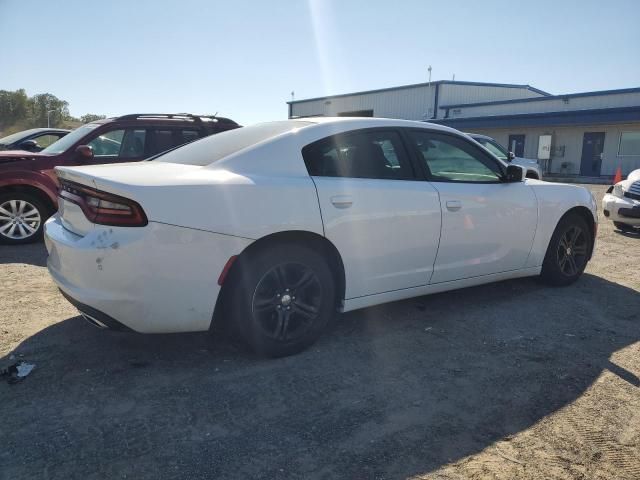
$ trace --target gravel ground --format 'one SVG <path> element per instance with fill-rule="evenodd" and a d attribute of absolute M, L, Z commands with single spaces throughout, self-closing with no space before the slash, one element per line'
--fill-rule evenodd
<path fill-rule="evenodd" d="M 279 360 L 260 360 L 224 342 L 200 334 L 149 336 L 100 331 L 86 324 L 56 290 L 47 273 L 44 245 L 0 248 L 0 368 L 21 358 L 37 365 L 33 373 L 17 386 L 0 383 L 0 479 L 188 478 L 361 478 L 640 479 L 640 238 L 615 232 L 610 222 L 602 221 L 595 256 L 580 281 L 568 288 L 548 288 L 529 278 L 408 300 L 343 315 L 314 348 L 299 355 Z M 601 199 L 605 187 L 590 186 Z"/>

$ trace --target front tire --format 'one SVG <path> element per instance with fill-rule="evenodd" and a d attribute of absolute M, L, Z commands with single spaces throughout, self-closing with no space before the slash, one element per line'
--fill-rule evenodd
<path fill-rule="evenodd" d="M 228 312 L 232 322 L 232 327 L 251 349 L 261 355 L 272 357 L 282 357 L 300 352 L 315 342 L 331 319 L 335 316 L 337 303 L 335 283 L 331 269 L 324 257 L 313 249 L 289 243 L 269 247 L 241 256 L 229 279 L 230 285 Z"/>
<path fill-rule="evenodd" d="M 558 224 L 553 234 L 546 253 L 541 272 L 541 279 L 548 284 L 556 286 L 565 286 L 574 283 L 581 275 L 586 267 L 592 246 L 592 234 L 584 218 L 576 214 L 569 214 L 562 218 Z"/>
<path fill-rule="evenodd" d="M 44 221 L 49 217 L 49 211 L 44 203 L 37 197 L 28 193 L 16 192 L 9 192 L 0 195 L 0 244 L 25 244 L 34 242 L 42 238 Z"/>

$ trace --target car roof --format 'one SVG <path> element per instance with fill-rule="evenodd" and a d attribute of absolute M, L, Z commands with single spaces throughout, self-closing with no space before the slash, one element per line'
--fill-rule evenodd
<path fill-rule="evenodd" d="M 44 132 L 68 133 L 72 130 L 66 129 L 52 128 L 48 128 L 44 127 L 46 128 L 36 128 L 25 130 L 21 132 L 15 132 L 21 134 L 25 136 L 30 135 L 37 133 Z"/>
<path fill-rule="evenodd" d="M 128 122 L 167 123 L 185 123 L 209 125 L 240 125 L 232 119 L 215 115 L 197 115 L 186 113 L 136 113 L 134 114 L 127 114 L 115 117 L 111 117 L 90 122 L 94 124 L 102 124 L 120 122 Z"/>
<path fill-rule="evenodd" d="M 342 127 L 344 130 L 381 127 L 399 127 L 418 128 L 425 129 L 425 128 L 447 132 L 453 132 L 460 134 L 458 130 L 445 126 L 428 122 L 377 117 L 326 117 L 303 117 L 288 120 L 294 122 L 313 123 L 319 125 L 334 125 Z"/>

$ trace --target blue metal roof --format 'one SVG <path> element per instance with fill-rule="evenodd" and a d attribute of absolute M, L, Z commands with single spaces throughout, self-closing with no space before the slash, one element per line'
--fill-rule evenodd
<path fill-rule="evenodd" d="M 480 128 L 516 127 L 537 126 L 589 125 L 596 124 L 640 122 L 640 106 L 624 107 L 570 111 L 502 115 L 464 118 L 455 118 L 433 119 L 428 121 L 459 129 Z"/>
<path fill-rule="evenodd" d="M 640 87 L 631 88 L 612 90 L 607 90 L 559 95 L 549 95 L 538 97 L 533 97 L 521 99 L 501 100 L 462 104 L 452 104 L 439 106 L 440 109 L 445 109 L 469 107 L 507 104 L 520 103 L 525 103 L 539 101 L 553 100 L 574 98 L 581 97 L 598 96 L 616 94 L 635 93 L 640 92 Z"/>

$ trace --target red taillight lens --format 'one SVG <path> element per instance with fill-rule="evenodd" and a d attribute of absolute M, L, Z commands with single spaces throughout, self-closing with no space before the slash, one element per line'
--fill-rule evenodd
<path fill-rule="evenodd" d="M 148 221 L 142 207 L 137 203 L 129 199 L 72 182 L 61 180 L 60 196 L 66 200 L 79 205 L 88 220 L 97 224 L 116 226 L 120 226 L 139 227 L 147 225 Z"/>

